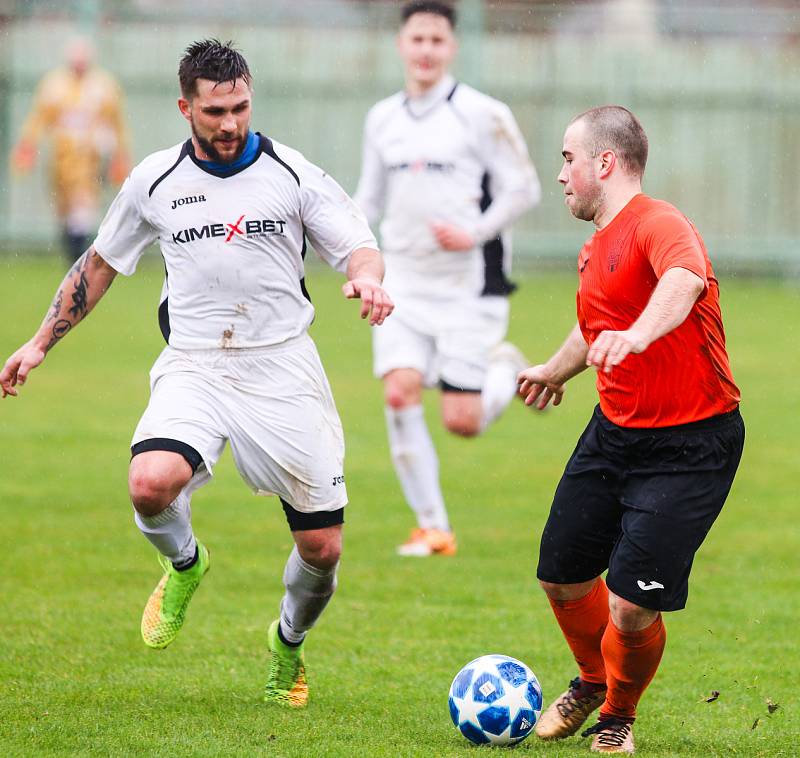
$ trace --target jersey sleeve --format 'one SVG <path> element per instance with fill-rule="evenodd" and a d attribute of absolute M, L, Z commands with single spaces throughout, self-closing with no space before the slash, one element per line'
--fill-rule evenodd
<path fill-rule="evenodd" d="M 363 139 L 361 173 L 356 192 L 353 199 L 365 215 L 369 223 L 373 225 L 379 220 L 385 208 L 387 173 L 375 140 L 375 118 L 372 111 L 366 118 Z"/>
<path fill-rule="evenodd" d="M 644 251 L 656 275 L 660 279 L 667 270 L 678 267 L 687 269 L 702 279 L 706 291 L 708 286 L 706 258 L 702 245 L 697 234 L 689 221 L 678 212 L 667 210 L 647 213 L 639 225 L 637 231 L 638 240 Z"/>
<path fill-rule="evenodd" d="M 476 240 L 481 243 L 494 237 L 526 211 L 538 203 L 541 197 L 541 187 L 535 167 L 530 158 L 525 141 L 510 109 L 503 102 L 491 101 L 479 121 L 478 144 L 489 179 L 489 187 L 492 198 L 491 203 L 473 230 Z"/>
<path fill-rule="evenodd" d="M 124 183 L 108 210 L 100 226 L 94 245 L 95 250 L 107 263 L 120 273 L 127 275 L 133 274 L 145 249 L 157 239 L 157 233 L 146 220 L 141 212 L 135 171 Z"/>
<path fill-rule="evenodd" d="M 345 271 L 351 253 L 362 247 L 378 250 L 376 240 L 362 211 L 333 178 L 316 166 L 306 161 L 300 167 L 299 174 L 301 194 L 301 214 L 307 237 L 321 258 L 337 271 Z"/>

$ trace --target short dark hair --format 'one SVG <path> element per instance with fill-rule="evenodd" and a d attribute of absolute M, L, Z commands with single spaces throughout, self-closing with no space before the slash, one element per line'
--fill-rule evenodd
<path fill-rule="evenodd" d="M 403 5 L 401 13 L 401 23 L 405 24 L 411 16 L 420 13 L 428 13 L 441 16 L 447 19 L 453 29 L 455 29 L 457 20 L 457 15 L 454 7 L 449 3 L 436 0 L 411 0 Z"/>
<path fill-rule="evenodd" d="M 197 79 L 208 79 L 218 84 L 228 82 L 233 86 L 240 77 L 250 86 L 251 76 L 247 62 L 239 51 L 234 48 L 232 40 L 224 43 L 213 38 L 194 42 L 187 47 L 179 65 L 178 74 L 182 96 L 188 99 L 197 94 Z"/>
<path fill-rule="evenodd" d="M 631 111 L 621 106 L 609 105 L 590 109 L 576 116 L 570 123 L 584 121 L 587 126 L 587 148 L 594 157 L 604 150 L 609 149 L 613 150 L 624 167 L 628 172 L 641 177 L 644 172 L 648 155 L 648 139 L 641 124 Z"/>

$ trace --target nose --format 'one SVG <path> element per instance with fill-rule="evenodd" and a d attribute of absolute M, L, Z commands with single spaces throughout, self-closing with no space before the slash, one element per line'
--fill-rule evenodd
<path fill-rule="evenodd" d="M 566 185 L 568 180 L 567 173 L 567 166 L 564 162 L 556 180 L 560 183 Z"/>
<path fill-rule="evenodd" d="M 220 127 L 222 131 L 228 132 L 232 132 L 236 130 L 236 121 L 232 114 L 226 114 L 221 123 Z"/>

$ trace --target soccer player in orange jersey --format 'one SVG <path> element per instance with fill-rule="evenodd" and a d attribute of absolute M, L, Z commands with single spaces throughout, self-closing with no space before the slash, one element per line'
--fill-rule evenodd
<path fill-rule="evenodd" d="M 691 222 L 670 204 L 642 195 L 641 184 L 648 148 L 647 136 L 635 116 L 620 106 L 604 106 L 584 112 L 570 122 L 563 139 L 564 164 L 559 175 L 568 208 L 576 218 L 593 222 L 597 229 L 582 248 L 578 261 L 577 324 L 559 350 L 546 362 L 519 373 L 520 392 L 527 403 L 541 409 L 561 402 L 565 382 L 589 366 L 596 369 L 600 402 L 564 471 L 542 537 L 537 575 L 580 671 L 567 690 L 543 713 L 535 731 L 544 740 L 573 735 L 598 707 L 600 720 L 582 734 L 593 735 L 591 750 L 603 753 L 634 753 L 632 728 L 638 702 L 656 672 L 667 639 L 661 613 L 684 608 L 693 558 L 725 502 L 741 457 L 745 430 L 738 408 L 740 394 L 729 369 L 719 303 L 719 289 L 703 241 Z"/>

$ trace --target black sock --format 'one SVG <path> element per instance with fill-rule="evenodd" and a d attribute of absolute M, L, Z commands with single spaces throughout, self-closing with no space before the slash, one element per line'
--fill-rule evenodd
<path fill-rule="evenodd" d="M 195 551 L 193 557 L 188 561 L 178 564 L 172 564 L 176 571 L 185 571 L 193 567 L 197 563 L 199 556 L 199 548 L 196 543 Z"/>
<path fill-rule="evenodd" d="M 585 682 L 581 679 L 578 687 L 573 692 L 573 697 L 580 699 L 594 696 L 597 692 L 605 691 L 607 688 L 606 684 L 601 684 Z"/>
<path fill-rule="evenodd" d="M 65 230 L 63 234 L 63 241 L 67 258 L 73 263 L 85 252 L 88 247 L 89 239 L 87 234 L 70 232 Z"/>
<path fill-rule="evenodd" d="M 278 636 L 282 643 L 290 647 L 298 647 L 302 644 L 302 640 L 299 642 L 292 642 L 286 639 L 283 634 L 281 630 L 281 626 L 279 621 L 278 630 Z"/>

